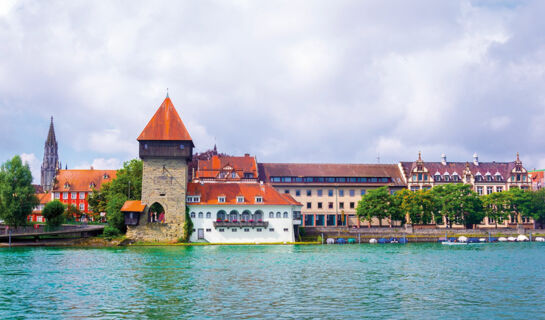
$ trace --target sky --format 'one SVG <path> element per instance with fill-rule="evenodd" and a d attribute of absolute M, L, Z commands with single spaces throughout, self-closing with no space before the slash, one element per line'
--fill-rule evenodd
<path fill-rule="evenodd" d="M 545 1 L 317 1 L 131 1 L 32 1 L 0 0 L 0 162 L 19 154 L 30 166 L 37 182 L 51 115 L 54 119 L 61 163 L 71 168 L 119 169 L 123 162 L 138 156 L 136 139 L 164 99 L 167 89 L 199 152 L 217 146 L 219 151 L 234 155 L 253 154 L 261 162 L 391 163 L 415 160 L 420 150 L 425 161 L 440 161 L 443 152 L 449 161 L 472 161 L 475 152 L 481 161 L 513 161 L 518 151 L 527 169 L 545 168 Z"/>

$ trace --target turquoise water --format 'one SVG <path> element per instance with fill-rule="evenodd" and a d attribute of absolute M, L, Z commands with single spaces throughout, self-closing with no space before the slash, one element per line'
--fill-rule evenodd
<path fill-rule="evenodd" d="M 451 247 L 438 244 L 376 245 L 284 246 L 145 247 L 106 249 L 56 248 L 0 248 L 0 318 L 34 318 L 155 319 L 194 318 L 326 318 L 330 319 L 363 318 L 414 319 L 452 319 L 463 318 L 484 319 L 545 318 L 545 243 L 503 243 Z"/>

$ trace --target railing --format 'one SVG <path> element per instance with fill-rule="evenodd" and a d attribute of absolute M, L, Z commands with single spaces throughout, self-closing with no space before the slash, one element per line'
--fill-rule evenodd
<path fill-rule="evenodd" d="M 263 221 L 259 222 L 259 221 L 255 222 L 245 221 L 216 221 L 213 223 L 215 228 L 222 227 L 253 227 L 258 227 L 267 228 L 269 224 L 269 222 L 267 221 Z"/>
<path fill-rule="evenodd" d="M 83 229 L 87 226 L 83 225 L 63 225 L 59 226 L 37 225 L 32 225 L 30 226 L 21 226 L 16 228 L 5 226 L 0 226 L 0 235 L 8 235 L 10 230 L 11 230 L 12 235 L 21 234 L 28 234 L 37 233 L 52 232 L 72 230 Z"/>

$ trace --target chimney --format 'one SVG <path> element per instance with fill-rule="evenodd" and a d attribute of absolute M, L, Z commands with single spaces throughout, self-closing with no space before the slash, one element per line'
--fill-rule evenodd
<path fill-rule="evenodd" d="M 442 160 L 441 163 L 444 165 L 448 164 L 447 163 L 446 153 L 445 155 L 444 152 L 441 156 Z"/>
<path fill-rule="evenodd" d="M 477 153 L 474 153 L 473 158 L 473 162 L 475 166 L 478 166 L 479 164 L 478 157 Z"/>
<path fill-rule="evenodd" d="M 249 153 L 245 153 L 244 157 L 245 156 L 246 157 L 250 157 L 250 154 Z"/>
<path fill-rule="evenodd" d="M 90 166 L 90 170 L 94 170 L 94 167 L 92 166 Z"/>

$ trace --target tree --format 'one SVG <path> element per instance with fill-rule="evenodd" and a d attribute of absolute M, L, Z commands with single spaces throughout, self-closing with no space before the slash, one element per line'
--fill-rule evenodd
<path fill-rule="evenodd" d="M 420 224 L 428 224 L 432 222 L 434 212 L 438 211 L 438 207 L 437 202 L 430 190 L 426 190 L 410 191 L 405 189 L 398 195 L 401 199 L 401 208 L 403 212 L 408 213 L 411 223 Z"/>
<path fill-rule="evenodd" d="M 52 226 L 59 226 L 64 222 L 65 218 L 64 214 L 65 210 L 65 205 L 58 200 L 55 200 L 47 203 L 42 211 L 42 213 L 46 220 L 47 225 Z"/>
<path fill-rule="evenodd" d="M 510 211 L 510 203 L 508 199 L 508 193 L 504 192 L 496 192 L 486 195 L 482 196 L 482 199 L 485 216 L 495 221 L 495 228 L 499 227 L 498 226 L 498 222 L 501 222 L 509 216 Z"/>
<path fill-rule="evenodd" d="M 528 204 L 528 209 L 534 220 L 542 228 L 545 223 L 545 189 L 540 189 L 530 193 L 531 198 Z"/>
<path fill-rule="evenodd" d="M 15 156 L 0 167 L 0 219 L 4 220 L 7 225 L 15 227 L 25 225 L 27 221 L 27 216 L 32 213 L 33 208 L 39 204 L 39 200 L 35 195 L 35 191 L 32 185 L 32 175 L 30 170 L 28 164 L 23 164 L 20 156 Z"/>
<path fill-rule="evenodd" d="M 368 220 L 368 226 L 371 227 L 372 218 L 375 217 L 379 220 L 379 225 L 382 226 L 382 218 L 399 217 L 399 208 L 395 206 L 397 202 L 395 201 L 393 196 L 388 192 L 388 188 L 386 186 L 371 190 L 369 192 L 362 196 L 362 198 L 358 203 L 356 210 L 356 214 L 360 220 Z"/>
<path fill-rule="evenodd" d="M 64 212 L 65 219 L 68 221 L 74 221 L 82 215 L 82 213 L 75 205 L 71 204 L 68 204 Z"/>
<path fill-rule="evenodd" d="M 185 219 L 185 221 L 183 227 L 183 235 L 181 239 L 180 238 L 180 242 L 189 242 L 191 235 L 192 235 L 194 226 L 191 218 L 189 214 L 189 207 L 186 206 Z"/>
<path fill-rule="evenodd" d="M 484 212 L 482 202 L 478 195 L 472 190 L 472 186 L 468 184 L 449 184 L 440 186 L 434 188 L 433 193 L 440 206 L 440 213 L 445 216 L 449 227 L 452 228 L 452 224 L 455 223 L 459 224 L 462 223 L 468 228 L 472 228 L 474 224 L 480 223 L 484 217 Z"/>
<path fill-rule="evenodd" d="M 506 192 L 511 209 L 517 223 L 520 223 L 521 217 L 530 217 L 531 215 L 530 209 L 531 197 L 531 191 L 526 191 L 522 189 L 516 188 L 511 188 Z"/>
<path fill-rule="evenodd" d="M 120 211 L 123 205 L 127 199 L 126 195 L 122 194 L 114 194 L 108 202 L 106 207 L 107 219 L 109 225 L 118 229 L 120 232 L 125 233 L 126 231 L 126 227 L 124 221 L 124 214 Z"/>

